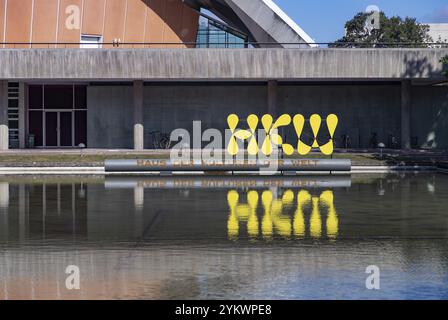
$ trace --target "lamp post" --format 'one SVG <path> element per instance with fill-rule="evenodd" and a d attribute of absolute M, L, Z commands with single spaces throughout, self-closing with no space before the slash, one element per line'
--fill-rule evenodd
<path fill-rule="evenodd" d="M 386 147 L 384 143 L 380 143 L 379 142 L 378 147 L 380 150 L 380 155 L 382 161 L 383 159 L 383 149 Z"/>

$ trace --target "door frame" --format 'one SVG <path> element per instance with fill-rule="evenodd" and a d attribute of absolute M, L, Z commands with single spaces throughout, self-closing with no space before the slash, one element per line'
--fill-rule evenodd
<path fill-rule="evenodd" d="M 63 109 L 44 109 L 42 113 L 43 119 L 42 123 L 43 127 L 43 148 L 53 149 L 58 148 L 58 149 L 65 148 L 71 149 L 75 147 L 75 110 Z M 46 114 L 52 112 L 57 114 L 57 146 L 47 146 L 46 131 Z M 60 119 L 61 113 L 71 113 L 71 146 L 61 146 L 61 138 Z"/>

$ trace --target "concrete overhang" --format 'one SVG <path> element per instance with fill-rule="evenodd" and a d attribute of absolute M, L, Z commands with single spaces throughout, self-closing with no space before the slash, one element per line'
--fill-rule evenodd
<path fill-rule="evenodd" d="M 261 81 L 272 79 L 288 81 L 315 80 L 393 80 L 406 79 L 443 80 L 441 58 L 448 54 L 448 49 L 0 49 L 0 79 L 13 80 L 47 80 L 128 81 L 138 79 L 152 81 Z"/>
<path fill-rule="evenodd" d="M 317 47 L 314 40 L 301 28 L 279 7 L 271 0 L 179 0 L 193 8 L 198 10 L 204 8 L 212 12 L 229 25 L 247 34 L 250 42 L 257 43 L 253 46 L 264 48 L 263 47 L 301 48 L 299 47 Z"/>

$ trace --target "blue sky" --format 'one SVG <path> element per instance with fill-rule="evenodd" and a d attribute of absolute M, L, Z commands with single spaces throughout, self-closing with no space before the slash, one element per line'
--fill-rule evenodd
<path fill-rule="evenodd" d="M 448 0 L 273 0 L 279 6 L 306 32 L 317 42 L 331 42 L 336 40 L 343 36 L 345 22 L 354 16 L 357 12 L 364 11 L 368 5 L 376 5 L 389 16 L 398 15 L 403 17 L 408 16 L 417 18 L 419 22 L 429 23 L 431 22 L 448 23 Z"/>

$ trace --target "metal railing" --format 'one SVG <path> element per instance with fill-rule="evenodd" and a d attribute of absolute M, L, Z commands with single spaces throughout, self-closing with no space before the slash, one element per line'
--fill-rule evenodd
<path fill-rule="evenodd" d="M 214 43 L 186 42 L 113 42 L 93 43 L 59 42 L 0 42 L 0 49 L 45 49 L 58 48 L 62 49 L 79 48 L 142 48 L 146 49 L 151 48 L 186 48 L 195 49 L 198 47 L 207 45 L 208 47 L 223 48 L 227 47 L 232 48 L 238 47 L 244 49 L 240 43 L 231 42 L 227 43 L 219 42 Z M 294 47 L 306 49 L 325 48 L 340 48 L 345 49 L 349 48 L 353 49 L 360 48 L 388 49 L 393 48 L 448 48 L 448 43 L 435 42 L 415 43 L 402 42 L 400 43 L 393 42 L 373 43 L 345 42 L 291 42 L 285 43 L 263 42 L 245 42 L 246 47 L 253 48 L 261 47 L 265 48 Z"/>

